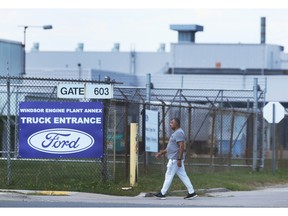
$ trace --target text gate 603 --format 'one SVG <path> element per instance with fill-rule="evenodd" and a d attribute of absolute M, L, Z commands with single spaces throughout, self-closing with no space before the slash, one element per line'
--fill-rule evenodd
<path fill-rule="evenodd" d="M 59 84 L 57 87 L 57 97 L 60 98 L 71 98 L 76 99 L 74 98 L 83 99 L 87 98 L 94 99 L 109 99 L 113 98 L 113 85 L 111 84 Z"/>

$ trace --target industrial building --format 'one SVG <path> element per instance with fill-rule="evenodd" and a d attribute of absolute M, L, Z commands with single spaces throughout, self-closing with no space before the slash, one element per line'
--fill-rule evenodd
<path fill-rule="evenodd" d="M 265 17 L 261 17 L 261 23 L 260 42 L 253 44 L 241 44 L 197 43 L 196 34 L 202 31 L 205 33 L 203 26 L 197 25 L 170 25 L 170 29 L 178 33 L 178 42 L 170 44 L 171 49 L 169 53 L 165 49 L 165 44 L 160 44 L 158 50 L 153 52 L 139 52 L 132 50 L 128 52 L 120 51 L 120 43 L 115 43 L 113 47 L 110 51 L 85 51 L 83 42 L 76 45 L 75 51 L 40 51 L 38 42 L 26 55 L 26 77 L 43 77 L 84 79 L 103 80 L 105 76 L 109 76 L 113 80 L 123 83 L 124 86 L 132 86 L 145 87 L 147 74 L 151 74 L 151 79 L 154 87 L 159 88 L 214 89 L 238 89 L 240 90 L 253 88 L 253 79 L 256 77 L 261 88 L 266 90 L 267 101 L 279 101 L 284 103 L 288 102 L 288 95 L 281 94 L 288 80 L 288 54 L 284 52 L 283 45 L 266 44 Z"/>
<path fill-rule="evenodd" d="M 266 101 L 278 101 L 288 107 L 288 94 L 282 94 L 288 80 L 288 52 L 286 54 L 282 45 L 266 44 L 266 17 L 260 17 L 260 42 L 253 44 L 247 44 L 197 43 L 196 34 L 205 34 L 205 26 L 195 25 L 186 25 L 176 24 L 170 25 L 170 29 L 178 34 L 178 43 L 170 43 L 170 52 L 166 51 L 165 44 L 160 44 L 156 51 L 146 52 L 139 52 L 135 50 L 127 51 L 121 51 L 121 45 L 116 42 L 110 51 L 85 51 L 83 42 L 76 45 L 75 51 L 40 51 L 40 43 L 35 43 L 31 50 L 24 55 L 23 45 L 19 42 L 0 40 L 1 58 L 0 67 L 2 75 L 23 75 L 27 77 L 79 79 L 94 80 L 102 80 L 108 76 L 113 80 L 124 83 L 122 86 L 145 87 L 147 74 L 151 74 L 151 80 L 155 88 L 211 89 L 229 89 L 238 90 L 253 89 L 253 79 L 257 77 L 260 88 L 266 90 Z"/>
<path fill-rule="evenodd" d="M 19 42 L 7 40 L 0 39 L 0 75 L 3 76 L 8 76 L 6 75 L 14 76 L 18 76 L 24 73 L 24 67 L 25 53 L 24 48 L 21 42 Z"/>
<path fill-rule="evenodd" d="M 204 26 L 192 24 L 170 24 L 170 30 L 178 34 L 178 43 L 170 43 L 170 52 L 165 50 L 166 45 L 161 43 L 156 51 L 146 52 L 139 52 L 135 50 L 127 51 L 121 51 L 121 44 L 115 43 L 110 51 L 85 51 L 83 43 L 78 43 L 74 51 L 41 51 L 37 42 L 25 55 L 23 45 L 19 42 L 0 41 L 1 59 L 0 65 L 1 75 L 25 76 L 26 77 L 78 79 L 87 80 L 102 80 L 106 77 L 121 83 L 125 87 L 146 87 L 147 81 L 147 74 L 151 74 L 151 81 L 154 88 L 195 89 L 226 90 L 253 90 L 254 78 L 258 79 L 259 88 L 265 91 L 265 101 L 278 101 L 288 108 L 288 94 L 283 94 L 283 89 L 285 89 L 288 81 L 288 52 L 286 54 L 282 45 L 266 44 L 266 18 L 261 16 L 260 23 L 260 43 L 250 44 L 237 43 L 233 44 L 213 43 L 197 43 L 197 34 L 205 34 Z"/>
<path fill-rule="evenodd" d="M 19 75 L 34 78 L 57 78 L 89 80 L 102 80 L 106 77 L 121 83 L 121 87 L 140 87 L 145 88 L 147 81 L 147 74 L 151 75 L 151 80 L 153 87 L 159 89 L 163 88 L 168 89 L 184 89 L 193 90 L 197 89 L 206 90 L 231 90 L 233 91 L 252 90 L 254 85 L 255 78 L 258 78 L 259 88 L 265 92 L 265 101 L 279 101 L 283 106 L 288 107 L 288 94 L 282 94 L 288 83 L 288 54 L 284 52 L 284 46 L 266 43 L 265 21 L 265 17 L 261 17 L 261 23 L 260 42 L 253 44 L 243 44 L 197 43 L 196 36 L 199 32 L 205 33 L 204 26 L 191 24 L 191 25 L 174 24 L 170 25 L 170 29 L 177 32 L 178 36 L 178 42 L 169 44 L 171 48 L 168 53 L 165 48 L 165 44 L 160 44 L 156 51 L 146 52 L 140 52 L 133 50 L 126 52 L 121 51 L 119 43 L 115 43 L 111 50 L 107 51 L 85 51 L 83 42 L 76 45 L 75 51 L 41 51 L 39 48 L 41 44 L 35 43 L 31 50 L 24 55 L 23 48 L 19 42 L 17 46 L 21 47 L 17 70 L 11 70 L 11 75 Z M 234 121 L 239 125 L 243 120 L 241 117 Z M 5 61 L 1 61 L 1 67 L 5 67 Z M 1 75 L 7 75 L 2 73 L 6 70 L 1 70 Z M 286 134 L 283 139 L 286 140 Z M 209 139 L 206 137 L 205 142 Z"/>

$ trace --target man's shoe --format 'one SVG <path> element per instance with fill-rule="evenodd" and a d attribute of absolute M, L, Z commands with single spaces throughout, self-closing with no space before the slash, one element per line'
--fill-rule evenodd
<path fill-rule="evenodd" d="M 165 195 L 163 195 L 160 191 L 159 193 L 152 195 L 158 199 L 165 200 L 166 199 Z"/>
<path fill-rule="evenodd" d="M 185 197 L 184 198 L 184 199 L 188 199 L 188 200 L 196 198 L 198 195 L 194 192 L 190 194 L 188 193 L 189 194 Z"/>

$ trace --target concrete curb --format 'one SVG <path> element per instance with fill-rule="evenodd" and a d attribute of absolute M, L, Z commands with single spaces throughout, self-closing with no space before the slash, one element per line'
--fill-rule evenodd
<path fill-rule="evenodd" d="M 26 190 L 18 190 L 4 189 L 0 189 L 0 193 L 1 192 L 18 193 L 28 195 L 39 195 L 56 196 L 68 196 L 72 193 L 71 192 L 67 191 L 42 191 Z"/>
<path fill-rule="evenodd" d="M 57 196 L 69 196 L 70 194 L 70 192 L 64 191 L 36 191 L 33 193 L 32 191 L 32 194 L 31 193 L 27 193 L 31 195 L 32 195 L 34 194 L 37 195 L 42 195 Z"/>

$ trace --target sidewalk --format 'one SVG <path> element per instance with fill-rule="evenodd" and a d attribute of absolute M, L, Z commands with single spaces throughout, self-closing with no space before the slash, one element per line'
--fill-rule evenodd
<path fill-rule="evenodd" d="M 26 204 L 31 207 L 41 203 L 50 207 L 63 207 L 67 206 L 76 207 L 204 207 L 202 208 L 211 207 L 263 207 L 267 208 L 282 207 L 288 207 L 288 185 L 281 185 L 250 191 L 229 191 L 222 189 L 210 189 L 206 191 L 205 195 L 202 195 L 192 200 L 184 200 L 182 196 L 167 196 L 167 200 L 159 200 L 146 194 L 150 193 L 142 193 L 135 197 L 117 196 L 89 193 L 76 192 L 54 191 L 40 191 L 18 190 L 0 190 L 0 201 L 2 207 L 4 201 L 12 205 L 15 201 L 16 207 L 20 204 Z"/>

